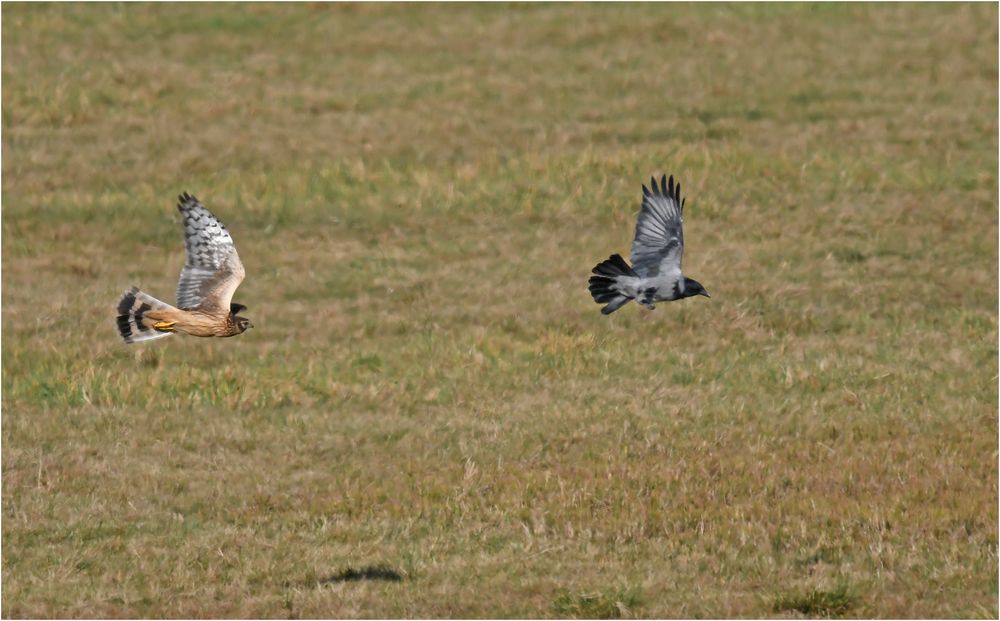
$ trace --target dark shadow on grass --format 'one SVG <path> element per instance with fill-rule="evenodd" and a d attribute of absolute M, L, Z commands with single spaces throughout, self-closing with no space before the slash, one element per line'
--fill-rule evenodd
<path fill-rule="evenodd" d="M 319 584 L 330 584 L 359 581 L 381 581 L 398 582 L 403 580 L 403 575 L 399 572 L 385 565 L 370 566 L 359 569 L 349 567 L 335 574 L 321 580 Z"/>

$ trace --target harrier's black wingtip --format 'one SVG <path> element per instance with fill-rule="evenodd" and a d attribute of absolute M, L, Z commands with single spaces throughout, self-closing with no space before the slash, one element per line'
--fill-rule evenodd
<path fill-rule="evenodd" d="M 178 209 L 182 209 L 188 204 L 193 202 L 197 202 L 197 198 L 185 191 L 178 196 Z"/>

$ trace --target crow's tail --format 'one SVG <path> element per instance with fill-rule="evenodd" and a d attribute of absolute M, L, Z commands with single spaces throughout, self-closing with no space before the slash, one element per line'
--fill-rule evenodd
<path fill-rule="evenodd" d="M 602 314 L 610 314 L 617 310 L 633 298 L 624 292 L 620 282 L 623 277 L 635 278 L 638 276 L 620 255 L 614 254 L 606 260 L 595 266 L 592 271 L 594 275 L 589 279 L 589 289 L 596 303 L 607 304 L 601 310 Z"/>

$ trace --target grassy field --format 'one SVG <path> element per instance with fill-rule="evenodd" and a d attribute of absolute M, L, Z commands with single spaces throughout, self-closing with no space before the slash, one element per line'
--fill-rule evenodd
<path fill-rule="evenodd" d="M 2 7 L 2 325 L 2 616 L 321 617 L 997 617 L 998 10 L 996 5 L 26 5 Z M 183 255 L 175 195 L 196 193 L 232 230 L 249 275 L 236 296 L 257 328 L 235 339 L 176 338 L 125 347 L 115 335 L 114 304 L 130 284 L 171 301 Z M 714 296 L 602 316 L 585 288 L 591 266 L 616 251 L 627 255 L 643 182 L 662 173 L 677 175 L 688 197 L 685 270 Z"/>

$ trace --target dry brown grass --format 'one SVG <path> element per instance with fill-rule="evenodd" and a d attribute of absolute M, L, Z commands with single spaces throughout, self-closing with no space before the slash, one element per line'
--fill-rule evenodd
<path fill-rule="evenodd" d="M 460 5 L 3 5 L 3 616 L 303 617 L 762 616 L 997 617 L 997 8 L 992 5 Z M 174 338 L 137 348 L 116 342 L 111 310 L 117 295 L 132 283 L 169 300 L 183 255 L 173 196 L 186 189 L 200 196 L 233 230 L 249 275 L 238 295 L 257 328 L 239 338 L 215 341 Z M 628 247 L 640 182 L 661 171 L 678 175 L 689 198 L 687 269 L 714 297 L 602 317 L 584 289 L 591 265 Z"/>

